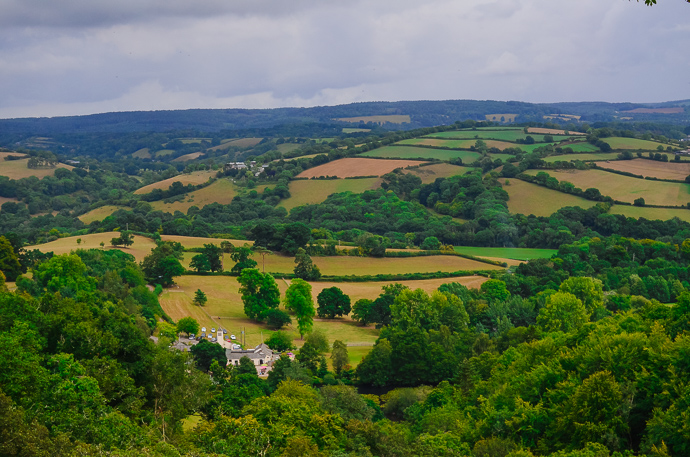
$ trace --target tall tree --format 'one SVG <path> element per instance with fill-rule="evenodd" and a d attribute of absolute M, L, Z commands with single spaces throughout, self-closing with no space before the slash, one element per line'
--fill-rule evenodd
<path fill-rule="evenodd" d="M 284 303 L 285 308 L 295 312 L 298 324 L 298 329 L 302 338 L 305 334 L 310 332 L 313 326 L 313 318 L 315 314 L 315 307 L 313 301 L 311 289 L 311 285 L 302 279 L 297 278 L 293 280 L 286 292 Z"/>
<path fill-rule="evenodd" d="M 336 339 L 333 343 L 331 354 L 331 358 L 333 366 L 335 373 L 339 376 L 344 368 L 350 363 L 349 356 L 346 343 Z"/>
<path fill-rule="evenodd" d="M 252 259 L 251 256 L 252 252 L 250 247 L 247 245 L 235 248 L 231 254 L 231 259 L 236 263 L 230 271 L 234 274 L 239 274 L 245 269 L 252 269 L 257 266 L 257 262 Z"/>
<path fill-rule="evenodd" d="M 244 312 L 248 317 L 257 321 L 265 320 L 267 311 L 273 309 L 277 309 L 280 303 L 280 292 L 274 278 L 269 274 L 263 274 L 258 269 L 252 268 L 247 268 L 242 270 L 238 280 L 241 286 L 239 290 L 244 304 Z"/>
<path fill-rule="evenodd" d="M 303 248 L 299 248 L 295 256 L 295 264 L 294 273 L 297 278 L 308 280 L 317 280 L 322 276 L 318 266 L 314 265 L 311 258 Z"/>
<path fill-rule="evenodd" d="M 187 333 L 188 337 L 191 334 L 197 334 L 200 328 L 199 324 L 194 318 L 190 317 L 184 317 L 179 320 L 176 328 L 178 333 L 183 333 L 181 332 Z"/>
<path fill-rule="evenodd" d="M 13 248 L 9 240 L 5 236 L 0 236 L 0 271 L 2 271 L 8 281 L 15 281 L 16 279 L 22 272 L 21 266 L 18 257 Z"/>
<path fill-rule="evenodd" d="M 349 314 L 351 310 L 351 302 L 350 297 L 344 294 L 342 290 L 334 286 L 335 287 L 325 288 L 318 294 L 317 299 L 318 306 L 317 313 L 320 317 L 326 317 L 333 319 L 336 315 L 341 316 Z"/>
<path fill-rule="evenodd" d="M 182 257 L 182 247 L 180 243 L 165 242 L 161 242 L 144 259 L 141 266 L 146 278 L 150 283 L 168 286 L 174 284 L 173 277 L 178 276 L 184 273 L 185 269 L 179 261 Z"/>
<path fill-rule="evenodd" d="M 213 343 L 203 338 L 199 343 L 193 346 L 190 351 L 194 357 L 198 368 L 207 372 L 210 368 L 213 361 L 217 361 L 220 366 L 225 366 L 227 363 L 225 349 L 217 343 Z"/>

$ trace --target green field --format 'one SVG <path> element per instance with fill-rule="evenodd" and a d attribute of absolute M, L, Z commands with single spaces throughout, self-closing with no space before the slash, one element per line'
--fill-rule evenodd
<path fill-rule="evenodd" d="M 347 192 L 361 193 L 367 190 L 378 188 L 381 182 L 381 178 L 363 178 L 361 179 L 344 179 L 322 180 L 297 180 L 289 182 L 290 197 L 280 202 L 279 206 L 289 210 L 298 206 L 323 202 L 330 195 L 334 193 Z"/>
<path fill-rule="evenodd" d="M 566 170 L 562 171 L 548 170 L 549 175 L 556 178 L 560 181 L 567 181 L 584 190 L 588 188 L 596 188 L 605 196 L 609 196 L 616 200 L 633 203 L 635 199 L 643 197 L 646 203 L 651 205 L 674 206 L 686 205 L 690 200 L 690 184 L 665 182 L 640 179 L 616 174 L 600 170 Z M 541 170 L 528 170 L 528 174 L 535 175 Z"/>
<path fill-rule="evenodd" d="M 42 252 L 52 252 L 56 255 L 67 254 L 76 249 L 102 249 L 99 243 L 104 242 L 104 249 L 111 249 L 110 242 L 113 238 L 121 236 L 119 232 L 106 232 L 62 238 L 48 243 L 25 247 L 26 250 L 38 249 Z M 116 248 L 124 252 L 133 255 L 138 262 L 142 261 L 145 256 L 149 254 L 155 245 L 152 239 L 144 237 L 138 235 L 134 235 L 134 244 L 126 248 Z M 81 243 L 77 243 L 77 239 L 81 239 Z"/>
<path fill-rule="evenodd" d="M 451 176 L 462 175 L 468 172 L 468 171 L 477 170 L 476 168 L 466 167 L 444 163 L 438 163 L 427 166 L 404 170 L 405 173 L 410 173 L 420 177 L 423 183 L 432 183 L 438 178 L 446 178 Z"/>
<path fill-rule="evenodd" d="M 342 132 L 347 134 L 350 133 L 354 133 L 367 132 L 371 131 L 371 129 L 361 128 L 344 128 L 343 127 Z"/>
<path fill-rule="evenodd" d="M 559 147 L 563 148 L 563 149 L 567 148 L 571 148 L 575 152 L 581 153 L 582 152 L 598 152 L 601 150 L 596 146 L 591 144 L 585 141 L 578 141 L 580 142 L 557 145 Z"/>
<path fill-rule="evenodd" d="M 542 159 L 547 162 L 566 161 L 572 161 L 576 160 L 587 161 L 597 161 L 616 160 L 619 153 L 581 153 L 577 154 L 567 154 L 551 156 Z"/>
<path fill-rule="evenodd" d="M 577 196 L 563 193 L 530 183 L 516 179 L 509 179 L 510 185 L 502 187 L 508 192 L 510 198 L 508 202 L 509 211 L 514 214 L 519 214 L 541 216 L 549 216 L 561 208 L 569 206 L 578 206 L 582 208 L 590 208 L 597 203 Z"/>
<path fill-rule="evenodd" d="M 491 139 L 512 142 L 514 142 L 519 139 L 523 139 L 528 135 L 535 139 L 536 142 L 544 142 L 544 134 L 526 134 L 521 130 L 459 130 L 457 131 L 451 131 L 434 133 L 425 136 L 425 138 L 461 139 Z M 568 136 L 561 136 L 551 135 L 557 140 L 568 138 Z"/>
<path fill-rule="evenodd" d="M 144 159 L 150 158 L 152 157 L 149 151 L 149 148 L 143 148 L 136 151 L 131 155 L 134 157 Z"/>
<path fill-rule="evenodd" d="M 621 214 L 627 217 L 631 217 L 636 219 L 641 218 L 645 218 L 649 220 L 660 220 L 665 221 L 677 217 L 683 221 L 690 222 L 690 210 L 685 209 L 665 208 L 658 208 L 642 207 L 619 205 L 615 205 L 610 209 L 609 213 L 614 214 Z"/>
<path fill-rule="evenodd" d="M 455 251 L 460 253 L 479 257 L 502 258 L 517 260 L 527 260 L 541 258 L 549 258 L 559 251 L 552 249 L 511 248 L 481 247 L 455 246 Z"/>
<path fill-rule="evenodd" d="M 296 143 L 281 143 L 283 144 L 276 145 L 276 148 L 279 152 L 284 153 L 290 152 L 294 150 L 300 149 L 300 145 Z"/>
<path fill-rule="evenodd" d="M 190 207 L 195 206 L 200 208 L 211 203 L 229 204 L 238 193 L 238 189 L 229 179 L 219 179 L 212 184 L 190 193 L 183 196 L 181 201 L 176 201 L 172 203 L 164 203 L 164 200 L 151 202 L 151 206 L 156 210 L 171 213 L 178 211 L 185 213 Z"/>
<path fill-rule="evenodd" d="M 461 158 L 465 164 L 473 162 L 481 157 L 479 153 L 468 151 L 458 151 L 416 147 L 412 146 L 384 146 L 384 147 L 372 150 L 358 155 L 360 157 L 385 158 L 416 159 L 425 159 L 449 160 Z"/>
<path fill-rule="evenodd" d="M 83 223 L 88 224 L 94 221 L 100 221 L 109 216 L 119 209 L 130 209 L 125 207 L 112 205 L 105 205 L 90 211 L 78 217 Z"/>
<path fill-rule="evenodd" d="M 669 145 L 653 141 L 644 140 L 632 138 L 614 137 L 604 138 L 602 140 L 610 145 L 614 149 L 646 150 L 656 151 L 658 146 L 661 145 L 665 148 Z"/>

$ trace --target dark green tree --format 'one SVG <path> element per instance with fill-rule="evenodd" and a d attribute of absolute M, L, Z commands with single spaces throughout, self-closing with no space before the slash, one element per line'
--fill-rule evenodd
<path fill-rule="evenodd" d="M 156 248 L 152 249 L 151 253 L 145 257 L 141 265 L 146 279 L 153 284 L 160 284 L 165 287 L 174 284 L 173 277 L 182 275 L 185 270 L 179 260 L 183 257 L 181 243 L 160 242 Z"/>
<path fill-rule="evenodd" d="M 231 270 L 231 273 L 239 275 L 244 269 L 252 269 L 257 266 L 257 262 L 251 258 L 252 251 L 248 245 L 243 246 L 235 248 L 231 254 L 231 258 L 235 263 Z"/>
<path fill-rule="evenodd" d="M 349 356 L 346 344 L 339 340 L 335 340 L 332 347 L 331 356 L 334 371 L 338 377 L 341 373 L 350 363 Z"/>
<path fill-rule="evenodd" d="M 22 269 L 18 257 L 13 248 L 12 245 L 6 237 L 0 235 L 0 269 L 5 275 L 7 281 L 15 281 L 17 277 L 22 273 Z"/>
<path fill-rule="evenodd" d="M 271 349 L 277 352 L 283 352 L 291 350 L 295 348 L 291 336 L 287 333 L 282 331 L 278 331 L 273 333 L 265 342 Z"/>
<path fill-rule="evenodd" d="M 317 299 L 318 306 L 317 313 L 319 317 L 326 317 L 333 319 L 336 315 L 341 316 L 349 314 L 351 310 L 351 302 L 350 297 L 343 293 L 342 290 L 334 286 L 335 287 L 325 288 L 318 294 Z"/>
<path fill-rule="evenodd" d="M 216 343 L 213 343 L 203 338 L 199 343 L 193 346 L 190 350 L 197 364 L 197 367 L 202 370 L 208 372 L 213 361 L 217 361 L 220 366 L 225 366 L 227 362 L 225 349 Z"/>
<path fill-rule="evenodd" d="M 188 334 L 186 335 L 193 334 L 197 334 L 200 328 L 199 324 L 194 318 L 190 317 L 184 317 L 179 320 L 176 327 L 178 332 L 182 333 L 183 332 Z"/>
<path fill-rule="evenodd" d="M 283 327 L 292 323 L 292 320 L 289 315 L 285 312 L 279 309 L 270 309 L 265 312 L 265 319 L 268 326 L 273 329 L 279 329 Z"/>
<path fill-rule="evenodd" d="M 294 273 L 296 277 L 309 281 L 318 279 L 322 276 L 318 266 L 314 265 L 311 258 L 303 248 L 299 248 L 295 256 L 295 264 Z"/>
<path fill-rule="evenodd" d="M 263 274 L 258 269 L 252 268 L 245 268 L 237 279 L 241 286 L 239 290 L 244 304 L 244 312 L 248 317 L 257 321 L 261 321 L 266 318 L 266 314 L 269 310 L 278 308 L 280 301 L 280 292 L 274 278 L 269 274 Z"/>
<path fill-rule="evenodd" d="M 194 299 L 193 301 L 195 305 L 200 306 L 204 306 L 208 300 L 206 294 L 202 291 L 199 288 L 195 293 Z"/>

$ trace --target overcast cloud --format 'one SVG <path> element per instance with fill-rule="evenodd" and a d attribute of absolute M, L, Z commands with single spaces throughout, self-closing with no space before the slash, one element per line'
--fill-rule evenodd
<path fill-rule="evenodd" d="M 544 102 L 593 100 L 647 102 L 690 99 L 690 5 L 681 0 L 660 0 L 655 8 L 624 0 L 346 0 L 122 0 L 107 2 L 88 0 L 0 0 L 0 117 L 51 116 L 117 111 L 199 108 L 255 108 L 326 105 L 379 100 L 484 99 Z"/>

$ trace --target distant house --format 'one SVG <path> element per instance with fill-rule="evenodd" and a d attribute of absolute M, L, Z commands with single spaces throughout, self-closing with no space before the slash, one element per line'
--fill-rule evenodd
<path fill-rule="evenodd" d="M 242 357 L 247 357 L 253 362 L 255 366 L 266 364 L 274 360 L 274 353 L 266 344 L 262 343 L 253 349 L 239 350 L 226 349 L 226 356 L 228 360 L 228 365 L 239 365 L 239 362 Z"/>

